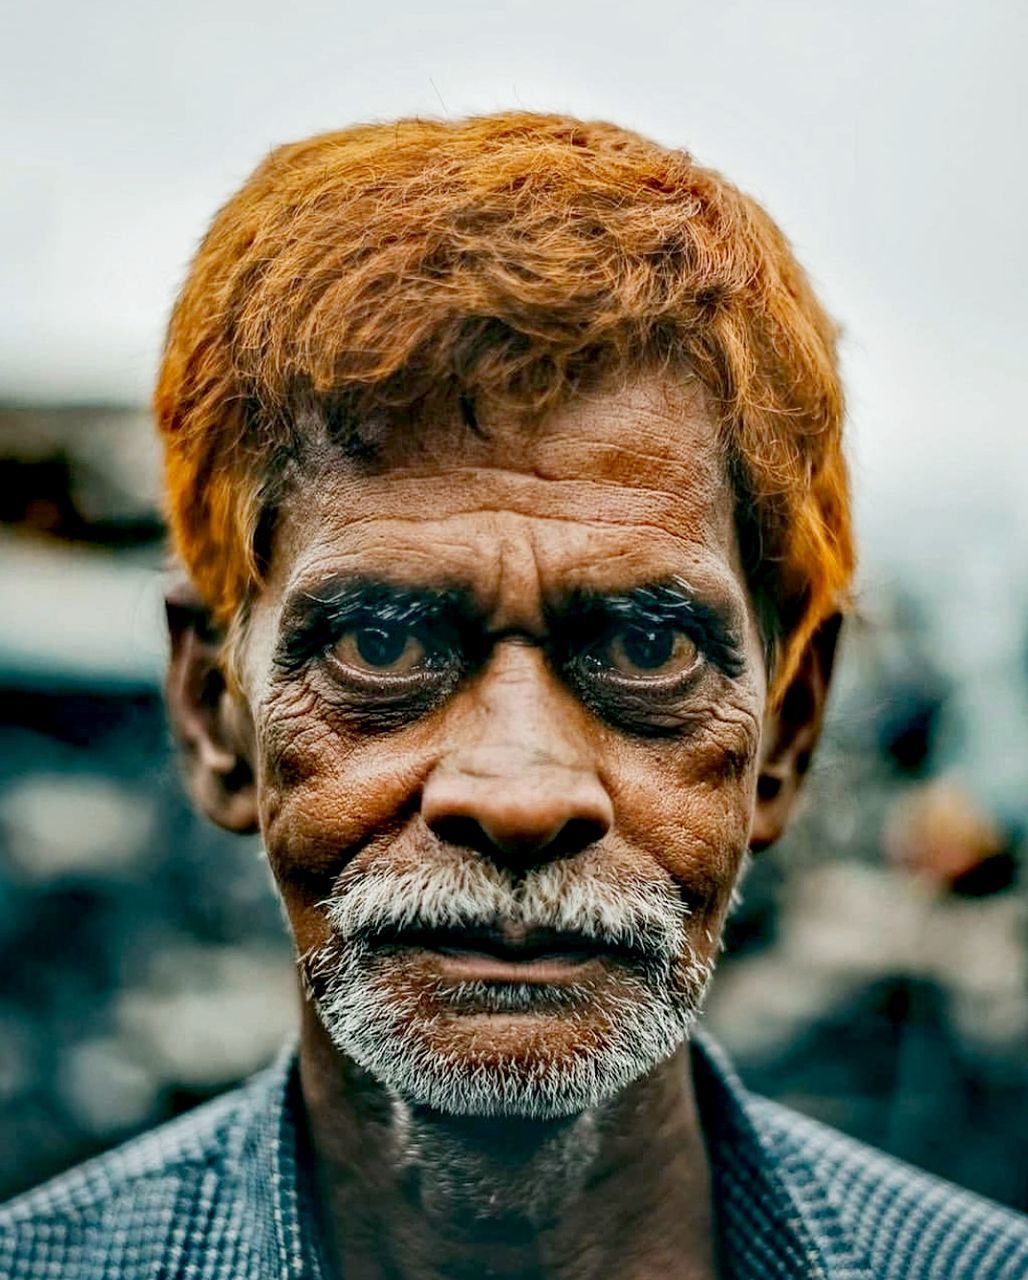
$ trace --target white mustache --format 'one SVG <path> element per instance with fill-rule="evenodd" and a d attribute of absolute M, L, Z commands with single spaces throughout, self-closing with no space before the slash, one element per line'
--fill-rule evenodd
<path fill-rule="evenodd" d="M 519 878 L 477 855 L 440 847 L 427 853 L 423 862 L 397 869 L 373 865 L 358 871 L 348 867 L 337 880 L 332 896 L 321 905 L 339 942 L 361 942 L 385 931 L 498 928 L 504 925 L 576 934 L 605 945 L 640 952 L 652 961 L 670 964 L 682 950 L 684 920 L 691 913 L 670 880 L 647 879 L 587 853 L 535 867 Z"/>

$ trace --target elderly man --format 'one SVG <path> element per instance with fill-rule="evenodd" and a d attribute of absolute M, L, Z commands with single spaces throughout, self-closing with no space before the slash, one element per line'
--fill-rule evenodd
<path fill-rule="evenodd" d="M 227 829 L 261 833 L 296 944 L 304 995 L 298 1048 L 244 1088 L 17 1201 L 3 1213 L 0 1269 L 5 1277 L 612 1277 L 1000 1278 L 1028 1275 L 1028 1233 L 1020 1219 L 744 1092 L 714 1045 L 693 1029 L 745 858 L 780 835 L 815 744 L 853 562 L 833 329 L 777 228 L 755 203 L 688 157 L 611 126 L 522 113 L 447 124 L 405 121 L 330 134 L 276 150 L 214 220 L 174 309 L 156 397 L 172 530 L 191 585 L 171 594 L 169 704 L 196 804 Z"/>

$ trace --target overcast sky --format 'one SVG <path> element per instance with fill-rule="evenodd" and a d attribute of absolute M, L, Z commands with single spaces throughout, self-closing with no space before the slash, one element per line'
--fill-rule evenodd
<path fill-rule="evenodd" d="M 1028 483 L 1024 372 L 1028 301 L 1028 184 L 1025 161 L 1028 6 L 1019 0 L 703 0 L 488 4 L 441 0 L 437 4 L 235 0 L 20 2 L 6 13 L 0 63 L 3 164 L 0 168 L 0 397 L 145 401 L 172 295 L 210 215 L 272 145 L 315 131 L 400 114 L 457 116 L 511 105 L 605 117 L 691 150 L 764 201 L 790 237 L 829 306 L 844 325 L 856 479 L 863 506 L 999 511 L 1005 524 L 1028 541 L 1020 495 Z"/>

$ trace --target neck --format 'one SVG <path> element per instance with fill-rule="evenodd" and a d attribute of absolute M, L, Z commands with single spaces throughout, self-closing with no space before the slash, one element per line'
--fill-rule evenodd
<path fill-rule="evenodd" d="M 562 1120 L 456 1117 L 412 1106 L 395 1097 L 333 1047 L 309 1005 L 305 1005 L 300 1055 L 302 1089 L 312 1137 L 327 1253 L 347 1280 L 455 1280 L 484 1276 L 583 1280 L 615 1274 L 627 1280 L 705 1280 L 716 1275 L 709 1170 L 685 1049 L 605 1106 Z"/>

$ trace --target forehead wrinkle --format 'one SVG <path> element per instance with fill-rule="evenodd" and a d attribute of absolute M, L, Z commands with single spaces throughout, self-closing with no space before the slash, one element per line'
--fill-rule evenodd
<path fill-rule="evenodd" d="M 673 530 L 660 523 L 635 520 L 629 522 L 595 516 L 588 520 L 573 516 L 545 515 L 512 511 L 505 508 L 479 507 L 442 516 L 371 515 L 347 521 L 340 529 L 317 543 L 316 565 L 321 558 L 332 563 L 366 556 L 380 551 L 386 556 L 394 556 L 400 544 L 407 553 L 438 564 L 440 548 L 464 555 L 478 564 L 486 551 L 511 542 L 510 534 L 495 529 L 491 538 L 487 529 L 469 529 L 467 538 L 441 537 L 441 526 L 477 516 L 508 517 L 522 525 L 524 539 L 538 544 L 538 526 L 567 526 L 582 533 L 585 539 L 591 532 L 602 537 L 616 533 L 655 535 L 660 543 L 671 542 L 691 549 L 690 555 L 713 561 L 711 544 L 708 539 L 696 536 L 693 530 Z M 597 558 L 641 558 L 658 550 L 652 543 L 640 544 L 614 552 L 604 551 Z M 359 541 L 357 545 L 346 545 L 353 537 L 378 528 L 383 535 L 373 541 Z M 302 558 L 290 580 L 290 585 L 310 572 L 311 562 Z M 432 549 L 423 548 L 427 530 L 432 530 Z M 395 530 L 412 535 L 408 538 L 391 538 L 388 531 Z"/>
<path fill-rule="evenodd" d="M 603 540 L 604 548 L 597 550 L 597 559 L 665 559 L 661 551 L 669 543 L 683 549 L 687 564 L 700 562 L 740 569 L 739 553 L 732 525 L 725 541 L 701 537 L 695 529 L 674 530 L 656 521 L 604 520 L 598 516 L 585 521 L 575 516 L 553 516 L 509 511 L 505 508 L 480 507 L 446 516 L 370 516 L 351 521 L 317 544 L 317 558 L 331 562 L 383 553 L 384 562 L 395 557 L 398 550 L 421 557 L 438 566 L 440 548 L 445 548 L 477 565 L 503 543 L 503 534 L 489 536 L 485 529 L 470 530 L 465 539 L 440 536 L 440 527 L 473 516 L 505 516 L 525 524 L 524 537 L 536 546 L 536 559 L 549 559 L 551 554 L 540 554 L 539 526 L 563 526 L 582 535 L 575 549 L 591 538 Z M 650 541 L 639 540 L 631 547 L 611 550 L 611 542 L 616 535 L 642 535 Z M 384 533 L 377 540 L 351 542 L 359 533 L 376 529 Z M 291 580 L 307 573 L 307 560 L 301 555 Z M 427 530 L 431 530 L 431 548 L 424 548 Z M 409 535 L 389 538 L 389 529 Z"/>
<path fill-rule="evenodd" d="M 600 529 L 620 528 L 651 529 L 662 534 L 684 537 L 701 533 L 700 542 L 719 545 L 731 555 L 736 541 L 734 513 L 730 503 L 718 503 L 716 492 L 684 494 L 668 490 L 632 488 L 608 482 L 582 480 L 518 483 L 511 491 L 489 494 L 469 503 L 463 494 L 468 488 L 459 482 L 468 473 L 456 470 L 441 476 L 419 477 L 410 490 L 394 489 L 384 494 L 365 493 L 335 502 L 326 514 L 340 534 L 382 521 L 418 526 L 476 516 L 508 516 Z M 430 512 L 426 515 L 410 515 L 413 506 L 423 504 L 426 487 L 433 489 Z M 310 504 L 324 509 L 325 503 L 317 499 L 299 510 L 299 521 L 310 515 Z M 295 524 L 286 510 L 284 524 Z"/>
<path fill-rule="evenodd" d="M 591 438 L 584 439 L 554 430 L 537 441 L 527 441 L 513 450 L 493 443 L 485 454 L 475 457 L 471 449 L 444 450 L 408 461 L 397 459 L 379 470 L 357 469 L 345 462 L 323 469 L 346 471 L 355 484 L 372 485 L 398 478 L 419 478 L 459 472 L 493 477 L 501 475 L 552 482 L 581 481 L 607 482 L 626 488 L 644 488 L 654 482 L 643 477 L 661 478 L 673 470 L 687 484 L 699 478 L 729 487 L 730 481 L 722 452 L 716 442 L 675 440 L 672 447 L 647 450 L 637 441 L 629 443 Z M 461 459 L 449 467 L 440 459 L 448 453 Z"/>
<path fill-rule="evenodd" d="M 676 450 L 661 450 L 649 451 L 636 445 L 599 441 L 580 441 L 573 438 L 554 434 L 539 446 L 543 457 L 535 459 L 531 470 L 541 479 L 560 479 L 559 475 L 551 475 L 546 465 L 550 455 L 555 454 L 558 462 L 571 453 L 583 454 L 592 462 L 603 464 L 603 475 L 609 474 L 613 482 L 632 488 L 655 487 L 649 477 L 666 477 L 671 471 L 686 480 L 694 478 L 701 469 L 709 474 L 711 481 L 728 485 L 729 481 L 720 453 L 698 444 L 688 457 L 681 457 Z M 626 470 L 623 465 L 627 462 L 631 465 Z"/>
<path fill-rule="evenodd" d="M 333 469 L 330 482 L 339 485 L 343 504 L 388 499 L 391 494 L 408 487 L 412 489 L 441 484 L 453 485 L 455 481 L 472 482 L 480 478 L 514 497 L 526 489 L 538 488 L 543 492 L 559 495 L 575 488 L 604 490 L 675 500 L 680 503 L 696 493 L 709 499 L 716 493 L 730 491 L 729 479 L 716 468 L 700 468 L 692 464 L 671 459 L 656 459 L 662 480 L 668 479 L 672 471 L 679 470 L 690 483 L 677 487 L 641 482 L 631 475 L 549 474 L 528 466 L 520 468 L 496 465 L 462 463 L 446 466 L 395 467 L 380 475 L 360 476 L 341 468 Z M 311 477 L 312 484 L 297 488 L 301 498 L 320 493 L 327 476 Z"/>
<path fill-rule="evenodd" d="M 711 501 L 697 501 L 698 511 L 691 511 L 683 496 L 663 491 L 646 490 L 644 502 L 634 500 L 640 491 L 631 490 L 629 502 L 617 502 L 626 493 L 622 486 L 604 484 L 593 487 L 609 501 L 603 502 L 592 492 L 585 498 L 583 482 L 564 482 L 577 488 L 570 511 L 567 501 L 547 502 L 553 488 L 521 487 L 515 495 L 490 494 L 470 503 L 459 492 L 464 487 L 433 478 L 431 501 L 426 503 L 424 487 L 419 485 L 416 497 L 389 492 L 386 504 L 373 501 L 378 495 L 364 495 L 364 502 L 350 501 L 346 492 L 319 493 L 312 503 L 288 503 L 278 530 L 278 551 L 303 563 L 311 555 L 349 555 L 372 548 L 376 542 L 392 543 L 394 531 L 412 548 L 429 536 L 442 550 L 478 558 L 512 525 L 522 537 L 520 526 L 538 527 L 552 525 L 580 535 L 575 542 L 594 536 L 600 538 L 610 553 L 612 538 L 622 531 L 627 537 L 651 536 L 720 554 L 735 568 L 738 550 L 734 518 L 728 508 Z M 639 555 L 645 548 L 632 548 Z"/>
<path fill-rule="evenodd" d="M 694 454 L 701 445 L 713 453 L 721 447 L 718 415 L 701 380 L 681 374 L 670 380 L 657 369 L 637 372 L 623 382 L 605 383 L 556 402 L 541 413 L 484 396 L 476 399 L 475 414 L 477 429 L 471 430 L 455 402 L 397 414 L 385 431 L 375 460 L 366 465 L 391 470 L 413 459 L 416 465 L 433 462 L 440 453 L 450 451 L 471 459 L 511 459 L 520 467 L 538 451 L 547 451 L 553 441 L 568 441 L 574 448 L 608 443 L 616 449 L 643 436 L 657 443 L 657 454 L 670 456 L 675 449 Z"/>

